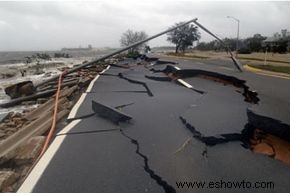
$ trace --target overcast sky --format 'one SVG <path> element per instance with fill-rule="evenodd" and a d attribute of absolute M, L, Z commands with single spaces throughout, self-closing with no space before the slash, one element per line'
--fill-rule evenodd
<path fill-rule="evenodd" d="M 182 1 L 177 0 L 173 1 L 164 1 L 160 0 L 137 2 L 139 1 L 108 1 L 102 0 L 94 2 L 4 2 L 0 2 L 0 51 L 25 50 L 58 50 L 63 47 L 73 47 L 86 46 L 91 43 L 95 47 L 119 47 L 119 40 L 122 33 L 128 29 L 139 30 L 144 30 L 150 35 L 157 33 L 171 26 L 176 22 L 185 21 L 197 17 L 199 22 L 208 28 L 222 38 L 227 37 L 235 38 L 237 29 L 237 24 L 234 20 L 226 18 L 227 15 L 234 16 L 240 20 L 240 33 L 241 37 L 251 36 L 256 33 L 260 33 L 266 36 L 270 36 L 274 33 L 284 29 L 290 30 L 290 2 L 204 2 Z M 156 46 L 169 45 L 165 36 L 150 42 L 150 46 Z M 211 40 L 210 36 L 202 33 L 202 41 L 207 41 Z"/>

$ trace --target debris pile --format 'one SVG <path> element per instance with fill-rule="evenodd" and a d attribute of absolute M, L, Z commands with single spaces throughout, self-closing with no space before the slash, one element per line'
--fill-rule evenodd
<path fill-rule="evenodd" d="M 31 81 L 25 81 L 9 87 L 5 90 L 12 100 L 8 102 L 0 105 L 3 108 L 26 104 L 27 105 L 37 104 L 38 107 L 23 111 L 23 113 L 10 112 L 4 117 L 0 123 L 0 192 L 14 192 L 19 186 L 34 162 L 37 158 L 42 148 L 48 130 L 51 127 L 55 93 L 57 89 L 57 81 L 51 81 L 36 87 Z M 98 64 L 89 66 L 74 73 L 69 74 L 63 79 L 60 96 L 58 104 L 58 112 L 57 117 L 58 127 L 61 128 L 66 124 L 66 117 L 81 94 L 93 79 L 97 75 L 108 65 L 104 64 Z"/>
<path fill-rule="evenodd" d="M 25 125 L 27 121 L 24 117 L 25 113 L 22 114 L 18 112 L 17 113 L 11 112 L 4 117 L 4 118 L 0 124 L 0 129 L 1 127 L 0 134 L 0 141 L 4 140 L 5 139 L 9 136 L 16 132 Z"/>

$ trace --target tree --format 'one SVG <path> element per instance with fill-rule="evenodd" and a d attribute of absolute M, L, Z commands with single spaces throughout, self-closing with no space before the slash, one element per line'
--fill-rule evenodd
<path fill-rule="evenodd" d="M 224 49 L 222 45 L 216 40 L 212 40 L 214 41 L 206 42 L 202 42 L 198 43 L 198 45 L 196 47 L 197 50 L 205 51 L 212 50 L 216 51 L 220 51 Z"/>
<path fill-rule="evenodd" d="M 255 34 L 254 36 L 246 39 L 244 41 L 248 49 L 253 52 L 258 52 L 262 50 L 262 43 L 264 39 L 265 41 L 266 37 L 264 37 L 260 34 Z"/>
<path fill-rule="evenodd" d="M 281 39 L 277 42 L 277 46 L 275 46 L 273 47 L 273 51 L 274 53 L 278 53 L 282 54 L 287 53 L 287 51 L 288 41 L 286 40 Z"/>
<path fill-rule="evenodd" d="M 236 47 L 237 41 L 237 39 L 235 38 L 224 38 L 223 41 L 227 46 L 230 50 L 231 51 L 235 51 L 237 47 Z M 239 39 L 238 42 L 239 47 L 238 45 L 238 47 L 241 48 L 245 47 L 244 44 L 243 40 Z"/>
<path fill-rule="evenodd" d="M 135 31 L 128 29 L 127 31 L 122 34 L 120 41 L 121 46 L 124 47 L 129 46 L 135 43 L 146 39 L 149 36 L 143 31 Z M 139 52 L 142 48 L 146 46 L 145 42 L 144 44 L 140 45 L 130 49 L 129 52 L 130 53 Z"/>
<path fill-rule="evenodd" d="M 172 31 L 167 34 L 168 35 L 167 40 L 175 44 L 175 53 L 178 53 L 179 49 L 180 50 L 185 53 L 185 49 L 193 45 L 193 42 L 199 40 L 200 38 L 200 34 L 197 27 L 191 24 L 189 24 L 184 26 L 183 26 L 176 29 Z M 179 22 L 181 23 L 176 23 L 174 27 L 183 23 L 184 22 Z"/>
<path fill-rule="evenodd" d="M 232 51 L 236 50 L 236 46 L 237 40 L 234 38 L 225 38 L 222 40 L 227 47 L 227 48 L 225 48 L 219 41 L 215 40 L 208 42 L 203 42 L 199 43 L 196 47 L 196 49 L 201 50 L 206 50 L 223 51 L 227 51 L 227 49 L 228 48 Z M 245 47 L 243 41 L 244 40 L 239 40 L 239 42 L 238 43 L 240 48 L 241 48 Z"/>
<path fill-rule="evenodd" d="M 37 53 L 34 55 L 31 56 L 33 57 L 31 58 L 36 59 L 51 60 L 51 58 L 49 54 L 43 53 Z"/>

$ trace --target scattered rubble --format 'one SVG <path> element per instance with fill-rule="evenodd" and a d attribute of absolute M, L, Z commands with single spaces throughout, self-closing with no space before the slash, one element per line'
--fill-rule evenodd
<path fill-rule="evenodd" d="M 26 110 L 21 113 L 10 112 L 4 117 L 0 123 L 0 192 L 15 192 L 23 179 L 38 156 L 44 142 L 46 133 L 51 126 L 52 120 L 52 114 L 54 106 L 54 97 L 57 87 L 57 81 L 51 81 L 39 86 L 33 86 L 32 81 L 25 81 L 6 88 L 5 91 L 11 98 L 9 102 L 0 104 L 0 107 L 5 108 L 21 104 L 29 106 L 33 104 L 38 104 L 39 106 L 30 110 Z M 105 64 L 99 64 L 95 66 L 92 65 L 78 71 L 67 76 L 63 79 L 59 101 L 59 105 L 57 117 L 58 125 L 62 124 L 61 120 L 67 115 L 80 95 L 80 93 L 84 91 L 94 77 L 100 73 L 106 66 Z"/>
<path fill-rule="evenodd" d="M 29 164 L 33 163 L 34 159 L 38 156 L 44 143 L 45 139 L 45 137 L 43 136 L 37 136 L 31 138 L 21 146 L 17 148 L 16 149 L 14 154 L 17 155 L 14 157 L 14 161 L 16 165 L 22 165 Z"/>
<path fill-rule="evenodd" d="M 18 131 L 27 121 L 24 117 L 23 119 L 23 115 L 19 113 L 10 112 L 3 120 L 0 124 L 1 131 L 0 136 L 0 142 L 5 139 L 9 136 Z"/>
<path fill-rule="evenodd" d="M 7 188 L 14 183 L 15 183 L 15 182 L 19 177 L 20 176 L 16 173 L 12 171 L 0 171 L 0 191 L 3 192 L 7 192 L 5 191 L 10 192 L 6 190 L 10 188 Z"/>

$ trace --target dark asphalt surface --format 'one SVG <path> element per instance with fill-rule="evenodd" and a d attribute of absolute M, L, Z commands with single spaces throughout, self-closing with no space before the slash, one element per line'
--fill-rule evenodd
<path fill-rule="evenodd" d="M 289 192 L 290 166 L 263 155 L 256 154 L 244 147 L 239 137 L 248 122 L 247 109 L 264 116 L 268 116 L 289 124 L 290 118 L 290 97 L 289 80 L 257 75 L 249 72 L 239 73 L 233 66 L 230 61 L 192 61 L 158 56 L 162 60 L 176 61 L 180 69 L 201 69 L 233 76 L 246 81 L 246 83 L 252 90 L 256 90 L 260 99 L 259 104 L 252 104 L 244 101 L 244 96 L 238 92 L 236 87 L 196 77 L 191 77 L 183 80 L 197 88 L 207 93 L 201 94 L 177 84 L 173 81 L 159 81 L 148 79 L 144 75 L 165 77 L 163 73 L 153 73 L 142 65 L 133 66 L 128 69 L 116 67 L 112 67 L 98 79 L 77 112 L 75 117 L 81 119 L 80 123 L 66 133 L 59 134 L 56 138 L 66 135 L 65 139 L 33 188 L 34 193 L 80 193 L 98 192 L 102 193 L 125 192 L 227 192 Z M 213 188 L 215 189 L 204 188 L 178 188 L 176 182 L 237 182 L 243 181 L 252 182 L 275 182 L 275 189 Z M 134 118 L 130 121 L 118 125 L 96 115 L 85 117 L 93 113 L 92 106 L 92 100 L 111 107 L 125 106 L 117 108 Z M 146 84 L 147 88 L 143 85 L 134 83 L 128 80 L 140 81 Z M 165 65 L 152 66 L 156 69 L 165 69 Z M 126 79 L 119 77 L 120 72 Z"/>

